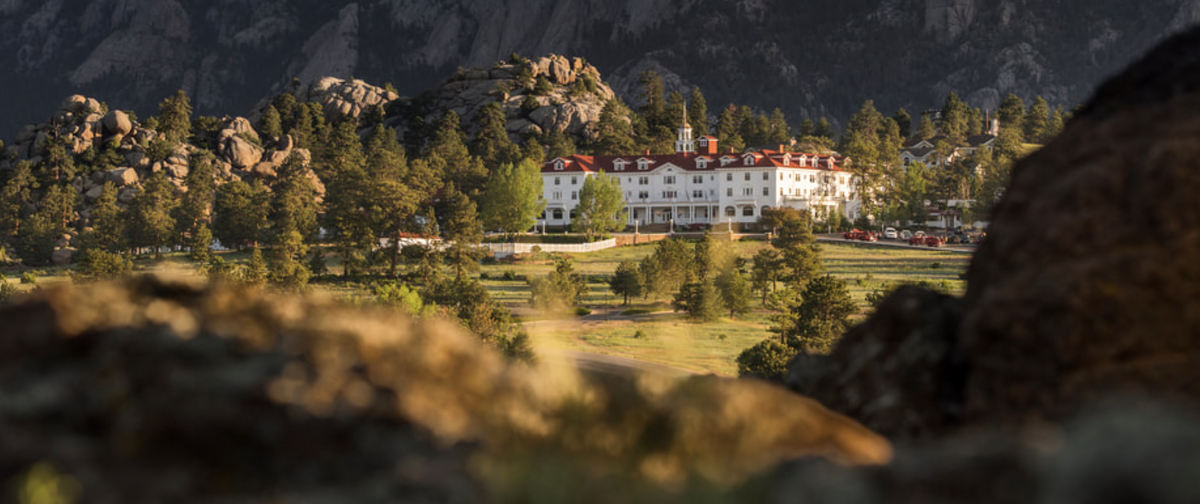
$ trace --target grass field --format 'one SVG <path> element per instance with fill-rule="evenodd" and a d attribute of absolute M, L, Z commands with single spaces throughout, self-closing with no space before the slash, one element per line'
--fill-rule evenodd
<path fill-rule="evenodd" d="M 620 306 L 621 300 L 611 294 L 605 281 L 623 260 L 637 261 L 652 254 L 656 245 L 649 244 L 574 255 L 576 270 L 589 278 L 590 291 L 581 302 L 595 311 L 591 317 L 549 318 L 527 307 L 530 290 L 524 278 L 545 275 L 553 269 L 552 259 L 482 265 L 481 280 L 493 296 L 525 321 L 536 349 L 577 351 L 624 356 L 696 372 L 736 375 L 735 357 L 744 349 L 771 335 L 768 314 L 755 302 L 756 312 L 735 319 L 723 318 L 714 323 L 692 324 L 681 315 L 670 313 L 668 299 L 636 300 L 630 307 Z M 821 256 L 828 272 L 846 281 L 864 316 L 869 310 L 865 295 L 900 282 L 929 282 L 957 295 L 965 291 L 965 282 L 959 278 L 970 260 L 971 255 L 934 249 L 881 247 L 862 244 L 822 243 Z M 160 262 L 140 258 L 134 266 L 137 272 L 166 271 L 182 275 L 197 275 L 196 268 L 184 254 L 169 254 Z M 370 297 L 368 285 L 324 280 L 314 285 L 315 290 L 341 298 Z M 67 268 L 46 268 L 38 271 L 38 285 L 46 286 L 71 281 Z M 729 242 L 730 251 L 747 259 L 766 246 L 765 242 Z M 20 269 L 6 269 L 7 280 L 24 292 L 36 286 L 19 283 Z M 249 253 L 221 253 L 228 262 L 245 262 Z M 629 307 L 648 314 L 633 318 L 620 316 Z M 336 273 L 341 265 L 331 260 L 330 266 Z M 512 280 L 504 280 L 506 273 L 511 273 Z"/>

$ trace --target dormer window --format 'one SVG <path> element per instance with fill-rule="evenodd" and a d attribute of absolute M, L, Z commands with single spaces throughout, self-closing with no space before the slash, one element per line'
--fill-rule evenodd
<path fill-rule="evenodd" d="M 755 156 L 752 154 L 747 154 L 744 158 L 744 164 L 749 165 L 753 165 L 755 162 Z"/>
<path fill-rule="evenodd" d="M 726 156 L 721 158 L 721 166 L 723 167 L 729 164 L 735 160 L 736 158 L 730 156 Z"/>
<path fill-rule="evenodd" d="M 638 165 L 638 169 L 641 170 L 648 170 L 649 166 L 649 160 L 645 159 L 641 159 L 637 161 Z"/>
<path fill-rule="evenodd" d="M 696 161 L 696 168 L 699 169 L 706 169 L 709 161 L 707 158 L 697 158 Z"/>
<path fill-rule="evenodd" d="M 565 164 L 562 160 L 556 160 L 554 164 L 554 168 L 556 171 L 560 171 L 564 170 Z"/>
<path fill-rule="evenodd" d="M 622 159 L 618 159 L 614 161 L 614 167 L 616 171 L 624 171 L 629 162 Z"/>
<path fill-rule="evenodd" d="M 785 154 L 783 157 L 783 163 L 786 167 L 790 165 L 791 158 L 790 154 Z"/>

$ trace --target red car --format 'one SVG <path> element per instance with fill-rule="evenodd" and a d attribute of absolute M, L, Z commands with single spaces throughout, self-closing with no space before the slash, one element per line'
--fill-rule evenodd
<path fill-rule="evenodd" d="M 876 233 L 872 231 L 864 231 L 857 229 L 852 230 L 844 233 L 842 237 L 846 240 L 854 240 L 875 242 L 878 238 Z"/>

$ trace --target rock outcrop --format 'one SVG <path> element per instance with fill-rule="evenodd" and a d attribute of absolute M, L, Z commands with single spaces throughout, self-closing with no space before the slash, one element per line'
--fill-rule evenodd
<path fill-rule="evenodd" d="M 472 136 L 477 132 L 476 117 L 482 107 L 490 103 L 499 103 L 507 120 L 506 128 L 512 141 L 520 141 L 522 136 L 528 134 L 538 135 L 557 131 L 581 140 L 595 140 L 598 136 L 597 122 L 604 104 L 615 97 L 615 93 L 602 80 L 599 71 L 579 58 L 552 55 L 534 60 L 515 62 L 500 62 L 488 68 L 462 70 L 428 94 L 428 101 L 420 100 L 426 112 L 436 113 L 442 110 L 452 111 L 459 115 L 468 135 Z M 533 89 L 538 79 L 545 79 L 550 85 L 549 92 L 535 96 Z M 396 123 L 403 132 L 410 118 L 401 117 Z M 400 104 L 411 104 L 413 99 L 403 98 Z"/>

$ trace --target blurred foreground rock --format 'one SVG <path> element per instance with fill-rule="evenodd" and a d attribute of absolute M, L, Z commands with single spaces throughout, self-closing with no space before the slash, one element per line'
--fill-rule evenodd
<path fill-rule="evenodd" d="M 1088 404 L 1124 392 L 1200 404 L 1200 284 L 1200 206 L 1194 196 L 1199 193 L 1200 119 L 1193 111 L 1200 109 L 1200 30 L 1193 30 L 1168 41 L 1103 87 L 1054 141 L 1015 165 L 1012 184 L 996 208 L 986 241 L 977 252 L 968 271 L 968 292 L 960 303 L 911 288 L 897 292 L 868 321 L 848 335 L 829 358 L 804 357 L 793 363 L 790 385 L 886 435 L 907 439 L 935 437 L 962 427 L 1020 429 L 1041 424 L 1058 425 Z"/>
<path fill-rule="evenodd" d="M 590 480 L 619 477 L 653 488 L 695 477 L 731 483 L 790 458 L 819 456 L 847 464 L 887 463 L 892 447 L 879 436 L 811 401 L 764 383 L 710 377 L 681 381 L 643 377 L 592 382 L 567 368 L 508 366 L 497 354 L 447 322 L 410 320 L 392 313 L 358 311 L 329 302 L 219 286 L 201 287 L 142 277 L 124 283 L 46 290 L 0 311 L 0 481 L 17 481 L 42 462 L 79 482 L 85 502 L 479 502 L 498 488 L 525 488 L 516 482 L 541 481 L 520 470 L 522 461 L 564 460 L 558 470 Z M 534 486 L 516 494 L 520 502 L 546 489 Z M 595 503 L 626 490 L 608 486 Z"/>

